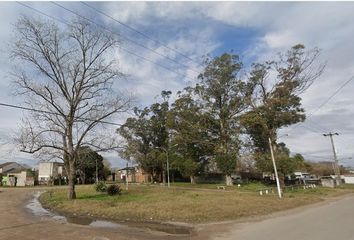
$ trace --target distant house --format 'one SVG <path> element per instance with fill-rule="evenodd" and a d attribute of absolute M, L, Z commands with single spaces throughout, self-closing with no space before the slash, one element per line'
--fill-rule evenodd
<path fill-rule="evenodd" d="M 115 174 L 116 178 L 116 180 L 125 181 L 127 177 L 129 182 L 142 183 L 146 183 L 151 182 L 151 175 L 145 172 L 138 166 L 131 166 L 133 167 L 128 167 L 117 170 Z"/>
<path fill-rule="evenodd" d="M 15 162 L 6 162 L 8 163 L 1 164 L 0 167 L 0 173 L 2 176 L 2 183 L 3 185 L 12 186 L 33 186 L 34 184 L 34 180 L 33 176 L 29 176 L 28 171 L 29 167 L 28 166 L 19 164 Z"/>
<path fill-rule="evenodd" d="M 34 180 L 33 176 L 29 176 L 27 170 L 24 170 L 22 171 L 7 173 L 7 180 L 8 178 L 7 185 L 10 186 L 34 186 Z"/>
<path fill-rule="evenodd" d="M 54 183 L 50 181 L 53 181 L 61 177 L 64 175 L 64 164 L 59 162 L 41 162 L 39 163 L 38 176 L 38 182 L 41 184 L 43 184 Z"/>

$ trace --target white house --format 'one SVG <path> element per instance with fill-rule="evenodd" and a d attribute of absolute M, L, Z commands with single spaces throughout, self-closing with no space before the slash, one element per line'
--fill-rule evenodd
<path fill-rule="evenodd" d="M 49 180 L 57 178 L 63 175 L 64 168 L 64 164 L 63 163 L 55 162 L 40 162 L 39 164 L 38 177 L 38 181 L 41 183 L 47 183 Z"/>
<path fill-rule="evenodd" d="M 16 172 L 11 172 L 7 173 L 7 185 L 10 186 L 32 186 L 34 185 L 34 181 L 33 177 L 29 176 L 26 170 L 22 171 Z"/>

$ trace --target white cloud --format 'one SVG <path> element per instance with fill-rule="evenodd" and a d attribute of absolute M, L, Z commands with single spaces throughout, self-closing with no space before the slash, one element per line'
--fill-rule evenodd
<path fill-rule="evenodd" d="M 254 44 L 249 43 L 248 48 L 243 54 L 246 58 L 262 60 L 275 53 L 287 49 L 297 43 L 303 43 L 310 48 L 317 47 L 322 48 L 321 61 L 327 61 L 327 67 L 324 73 L 302 97 L 306 110 L 311 113 L 346 80 L 354 74 L 354 56 L 351 51 L 354 47 L 354 19 L 352 15 L 354 11 L 354 3 L 346 2 L 283 2 L 271 3 L 249 2 L 110 2 L 95 5 L 119 20 L 136 28 L 152 37 L 200 62 L 202 56 L 223 47 L 223 39 L 218 38 L 219 26 L 229 25 L 229 30 L 238 29 L 250 29 L 257 33 L 258 39 Z M 194 79 L 201 68 L 195 63 L 190 61 L 176 53 L 142 37 L 138 34 L 126 29 L 108 18 L 101 18 L 107 23 L 115 27 L 121 32 L 159 52 L 189 66 L 189 69 L 179 66 L 149 51 L 125 42 L 124 47 L 159 64 L 172 68 L 181 74 L 176 74 L 133 56 L 121 50 L 117 51 L 120 69 L 129 76 L 115 85 L 118 88 L 135 92 L 139 99 L 141 105 L 148 105 L 163 90 L 178 90 L 191 83 L 180 75 L 186 74 Z M 290 128 L 282 131 L 288 131 L 290 136 L 284 140 L 294 152 L 330 154 L 328 140 L 320 136 L 320 130 L 353 132 L 354 104 L 352 100 L 353 83 L 351 83 L 311 118 L 313 121 L 304 124 L 311 129 L 317 129 L 317 133 L 302 127 Z M 13 25 L 21 12 L 34 14 L 15 3 L 0 3 L 0 49 L 4 54 L 8 49 L 6 44 L 9 40 Z M 0 58 L 0 100 L 14 103 L 16 99 L 10 98 L 8 84 L 10 80 L 5 78 L 10 66 L 7 56 L 2 54 Z M 1 108 L 0 129 L 15 129 L 23 113 Z M 27 3 L 31 5 L 40 8 L 50 14 L 67 19 L 73 16 L 47 3 Z M 342 155 L 354 153 L 349 143 L 354 141 L 348 134 L 343 134 L 338 137 L 337 149 Z M 60 3 L 85 14 L 88 9 L 77 3 Z M 95 18 L 101 19 L 96 13 Z"/>

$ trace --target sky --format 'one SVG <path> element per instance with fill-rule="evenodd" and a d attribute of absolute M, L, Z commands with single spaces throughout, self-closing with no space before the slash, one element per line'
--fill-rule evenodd
<path fill-rule="evenodd" d="M 136 97 L 138 106 L 146 106 L 155 101 L 162 90 L 170 90 L 174 92 L 196 83 L 198 74 L 203 70 L 201 64 L 205 55 L 215 56 L 232 51 L 240 56 L 246 68 L 253 62 L 262 61 L 288 49 L 295 44 L 302 43 L 308 48 L 317 47 L 322 50 L 318 62 L 327 63 L 323 73 L 306 92 L 301 95 L 303 105 L 308 115 L 306 122 L 279 130 L 279 141 L 284 141 L 293 153 L 302 153 L 308 161 L 327 161 L 333 159 L 330 139 L 321 134 L 331 132 L 340 133 L 333 138 L 340 163 L 347 166 L 354 166 L 354 81 L 349 81 L 354 74 L 354 2 L 348 2 L 86 2 L 89 6 L 79 2 L 59 2 L 61 6 L 48 2 L 22 2 L 32 9 L 15 2 L 0 2 L 0 103 L 21 104 L 21 98 L 11 96 L 13 89 L 10 74 L 14 67 L 9 57 L 10 51 L 9 44 L 13 41 L 14 25 L 21 15 L 25 15 L 45 19 L 49 16 L 66 21 L 75 17 L 69 10 L 115 32 L 121 41 L 121 47 L 114 53 L 119 62 L 119 70 L 126 75 L 114 88 L 132 92 Z M 35 166 L 39 160 L 28 154 L 20 153 L 11 141 L 25 113 L 21 111 L 0 106 L 0 162 L 15 161 Z M 104 154 L 115 167 L 125 166 L 125 162 L 112 152 Z M 123 123 L 126 116 L 117 116 L 116 122 Z M 33 8 L 48 15 L 38 14 Z M 94 11 L 90 6 L 101 12 Z"/>

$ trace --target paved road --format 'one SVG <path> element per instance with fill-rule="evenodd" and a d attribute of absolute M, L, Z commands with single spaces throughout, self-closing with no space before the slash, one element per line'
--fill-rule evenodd
<path fill-rule="evenodd" d="M 354 240 L 354 196 L 352 195 L 339 200 L 319 204 L 278 214 L 274 217 L 255 222 L 243 223 L 230 222 L 226 224 L 211 224 L 198 226 L 198 232 L 192 236 L 179 236 L 142 230 L 107 228 L 97 228 L 55 221 L 47 218 L 34 217 L 24 207 L 38 189 L 0 189 L 0 240 L 10 239 L 29 240 L 39 239 L 62 240 L 66 239 L 85 240 L 99 240 L 154 239 L 154 240 L 165 239 L 177 240 L 184 239 L 203 240 L 207 239 L 226 240 L 230 239 L 235 240 L 329 240 Z"/>
<path fill-rule="evenodd" d="M 286 213 L 278 214 L 279 216 L 257 222 L 237 224 L 231 224 L 223 229 L 224 233 L 217 233 L 208 238 L 210 239 L 223 240 L 278 240 L 354 240 L 354 196 L 352 195 L 339 200 L 305 207 L 306 208 L 291 211 Z"/>

